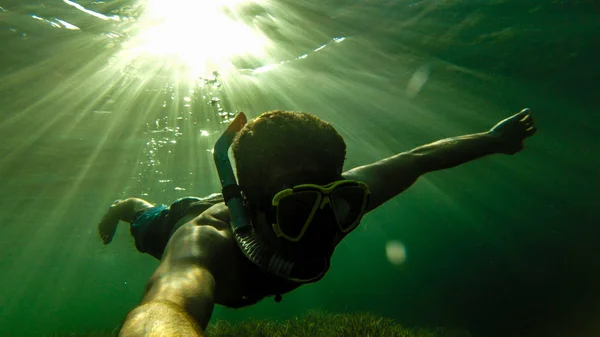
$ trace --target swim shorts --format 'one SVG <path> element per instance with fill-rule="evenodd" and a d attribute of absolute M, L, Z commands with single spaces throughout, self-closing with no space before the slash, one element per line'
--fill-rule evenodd
<path fill-rule="evenodd" d="M 180 219 L 189 214 L 196 216 L 200 214 L 215 204 L 223 201 L 222 194 L 216 193 L 204 198 L 190 197 L 181 198 L 177 200 L 169 206 L 163 205 L 159 205 L 145 210 L 138 213 L 130 227 L 130 233 L 134 237 L 137 250 L 143 253 L 147 253 L 160 260 L 162 256 L 167 243 L 171 236 L 176 230 L 176 226 Z"/>

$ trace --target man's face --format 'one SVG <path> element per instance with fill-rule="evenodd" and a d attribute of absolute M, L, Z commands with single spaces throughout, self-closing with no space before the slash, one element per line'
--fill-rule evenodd
<path fill-rule="evenodd" d="M 248 195 L 254 226 L 258 232 L 273 238 L 272 223 L 275 221 L 271 202 L 274 196 L 281 190 L 302 184 L 311 184 L 324 185 L 337 180 L 344 179 L 339 175 L 328 175 L 315 170 L 297 169 L 293 170 L 276 170 L 270 177 L 269 181 L 265 181 L 261 186 L 250 187 Z M 281 243 L 279 248 L 301 253 L 305 257 L 319 257 L 332 254 L 335 247 L 344 235 L 338 231 L 335 217 L 330 207 L 327 206 L 315 216 L 302 239 L 297 242 L 291 242 L 284 239 L 275 240 Z M 298 216 L 306 216 L 304 213 Z"/>

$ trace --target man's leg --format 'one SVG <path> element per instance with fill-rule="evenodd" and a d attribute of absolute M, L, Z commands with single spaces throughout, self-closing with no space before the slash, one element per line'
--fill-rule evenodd
<path fill-rule="evenodd" d="M 136 198 L 130 198 L 123 200 L 118 200 L 113 203 L 103 217 L 98 226 L 99 234 L 104 244 L 107 244 L 111 242 L 115 233 L 118 222 L 121 221 L 131 223 L 135 221 L 136 214 L 140 212 L 154 207 L 154 205 L 142 199 Z"/>

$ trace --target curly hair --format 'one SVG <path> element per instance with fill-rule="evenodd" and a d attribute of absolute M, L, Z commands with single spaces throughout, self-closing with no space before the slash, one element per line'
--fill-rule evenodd
<path fill-rule="evenodd" d="M 283 168 L 292 167 L 315 167 L 329 175 L 341 175 L 346 154 L 346 145 L 341 135 L 336 131 L 332 125 L 309 113 L 278 110 L 273 110 L 264 113 L 247 124 L 239 133 L 234 140 L 232 147 L 233 155 L 235 159 L 238 178 L 242 186 L 251 182 L 264 181 L 268 179 L 273 167 Z"/>

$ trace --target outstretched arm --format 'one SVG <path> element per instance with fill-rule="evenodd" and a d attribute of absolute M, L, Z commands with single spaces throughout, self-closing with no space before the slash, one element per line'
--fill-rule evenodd
<path fill-rule="evenodd" d="M 161 263 L 149 282 L 141 304 L 128 314 L 119 335 L 121 337 L 162 336 L 202 336 L 212 314 L 214 303 L 216 284 L 213 274 L 217 257 L 222 250 L 224 238 L 220 232 L 213 227 L 205 226 L 198 226 L 192 223 L 188 223 L 176 231 L 171 239 Z"/>
<path fill-rule="evenodd" d="M 154 207 L 152 204 L 142 199 L 136 198 L 129 198 L 124 200 L 116 200 L 109 208 L 98 225 L 98 230 L 100 237 L 105 245 L 111 242 L 113 238 L 119 221 L 133 222 L 137 213 L 149 208 Z"/>
<path fill-rule="evenodd" d="M 537 131 L 529 109 L 525 109 L 520 112 L 498 123 L 490 131 L 486 132 L 445 139 L 410 150 L 371 164 L 355 168 L 344 173 L 344 178 L 364 181 L 369 185 L 371 192 L 371 200 L 368 211 L 374 209 L 411 186 L 420 176 L 428 172 L 450 168 L 490 154 L 500 153 L 513 154 L 523 149 L 523 141 Z"/>

